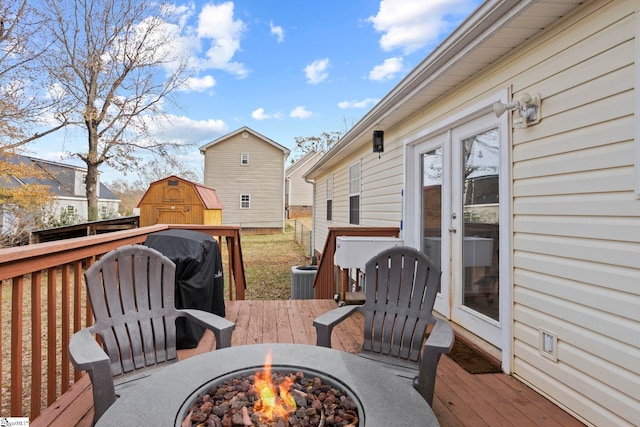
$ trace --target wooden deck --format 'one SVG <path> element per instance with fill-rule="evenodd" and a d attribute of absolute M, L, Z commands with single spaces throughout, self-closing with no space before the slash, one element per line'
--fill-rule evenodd
<path fill-rule="evenodd" d="M 438 370 L 433 409 L 443 427 L 462 426 L 549 426 L 560 427 L 583 426 L 580 422 L 546 399 L 514 378 L 501 374 L 487 374 L 473 375 L 466 372 L 448 357 L 442 357 Z M 311 321 L 317 316 L 337 306 L 333 300 L 294 300 L 260 301 L 245 300 L 241 301 L 226 301 L 227 318 L 237 324 L 232 341 L 233 346 L 260 343 L 286 343 L 315 344 L 316 335 Z M 31 427 L 54 426 L 66 427 L 73 426 L 90 426 L 93 414 L 90 384 L 85 374 L 69 391 L 31 423 Z M 335 328 L 333 338 L 333 348 L 353 353 L 357 353 L 362 342 L 362 317 L 357 315 Z M 197 349 L 180 351 L 180 358 L 185 358 L 213 349 L 213 334 L 206 333 Z"/>

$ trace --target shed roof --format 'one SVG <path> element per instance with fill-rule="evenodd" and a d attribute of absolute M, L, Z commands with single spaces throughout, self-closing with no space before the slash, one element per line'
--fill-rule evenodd
<path fill-rule="evenodd" d="M 203 205 L 206 209 L 223 209 L 223 205 L 214 189 L 206 186 L 202 184 L 190 181 L 175 175 L 172 175 L 153 182 L 149 184 L 149 187 L 141 198 L 137 206 L 139 208 L 152 187 L 155 185 L 171 179 L 176 179 L 192 186 L 198 195 Z"/>

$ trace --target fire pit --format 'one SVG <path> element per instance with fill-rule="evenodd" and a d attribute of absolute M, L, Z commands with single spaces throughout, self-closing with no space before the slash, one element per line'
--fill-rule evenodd
<path fill-rule="evenodd" d="M 254 374 L 264 370 L 266 355 L 271 354 L 273 372 L 317 378 L 343 391 L 356 407 L 358 427 L 367 427 L 399 425 L 439 426 L 438 422 L 429 406 L 408 381 L 400 378 L 376 363 L 354 355 L 321 347 L 290 344 L 257 344 L 212 351 L 157 370 L 147 378 L 139 381 L 132 389 L 117 400 L 98 421 L 97 427 L 132 425 L 172 425 L 180 427 L 191 411 L 195 402 L 214 386 L 228 380 Z"/>
<path fill-rule="evenodd" d="M 265 370 L 256 372 L 252 370 L 231 373 L 227 376 L 216 380 L 195 393 L 183 406 L 180 413 L 188 413 L 181 427 L 190 427 L 204 425 L 240 425 L 245 426 L 266 425 L 271 426 L 286 425 L 291 427 L 302 426 L 345 426 L 356 427 L 360 425 L 359 415 L 362 411 L 360 402 L 352 397 L 346 386 L 336 379 L 308 369 L 293 371 L 288 367 L 272 366 L 272 372 Z M 265 378 L 276 378 L 269 387 L 264 385 L 265 380 L 256 378 L 266 372 Z"/>

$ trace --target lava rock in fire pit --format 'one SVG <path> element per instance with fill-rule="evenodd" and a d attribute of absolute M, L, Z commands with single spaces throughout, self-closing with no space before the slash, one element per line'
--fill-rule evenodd
<path fill-rule="evenodd" d="M 256 403 L 261 400 L 260 394 L 254 386 L 254 373 L 242 374 L 210 387 L 204 395 L 199 396 L 190 409 L 188 415 L 182 423 L 182 427 L 320 427 L 355 427 L 359 425 L 358 409 L 356 404 L 344 391 L 324 382 L 320 377 L 307 377 L 301 371 L 288 373 L 272 372 L 271 381 L 276 390 L 281 383 L 290 383 L 289 392 L 295 402 L 295 407 L 286 407 L 286 415 L 274 415 L 272 419 L 265 419 L 264 413 L 255 410 Z M 273 400 L 279 400 L 283 398 L 275 395 Z"/>

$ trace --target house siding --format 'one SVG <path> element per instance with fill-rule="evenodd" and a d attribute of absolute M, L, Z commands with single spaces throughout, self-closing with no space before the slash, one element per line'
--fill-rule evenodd
<path fill-rule="evenodd" d="M 586 422 L 597 426 L 637 426 L 640 419 L 640 234 L 640 202 L 635 191 L 640 170 L 637 164 L 638 128 L 638 45 L 640 1 L 589 1 L 579 9 L 451 92 L 390 129 L 385 129 L 385 152 L 380 156 L 362 150 L 347 157 L 329 171 L 316 178 L 316 206 L 323 207 L 326 199 L 325 182 L 328 174 L 334 173 L 333 222 L 324 221 L 324 207 L 315 228 L 315 248 L 322 251 L 327 226 L 348 226 L 347 184 L 348 166 L 357 159 L 362 159 L 361 226 L 397 226 L 402 215 L 401 196 L 404 167 L 402 142 L 467 107 L 508 88 L 515 94 L 525 92 L 542 94 L 542 122 L 532 127 L 511 131 L 512 253 L 502 255 L 512 262 L 512 373 Z M 557 335 L 557 363 L 542 355 L 539 349 L 541 328 Z M 550 6 L 542 2 L 537 7 Z"/>
<path fill-rule="evenodd" d="M 543 391 L 595 425 L 636 425 L 640 417 L 640 333 L 640 257 L 640 203 L 635 196 L 635 104 L 636 10 L 640 6 L 637 1 L 618 1 L 607 4 L 594 2 L 524 52 L 513 64 L 523 72 L 509 77 L 515 91 L 535 91 L 543 94 L 543 122 L 523 132 L 513 131 L 513 319 L 514 373 L 531 385 Z M 542 356 L 539 351 L 540 328 L 558 335 L 557 363 Z"/>
<path fill-rule="evenodd" d="M 403 176 L 403 148 L 400 141 L 385 133 L 385 152 L 380 155 L 364 149 L 346 158 L 332 170 L 334 190 L 333 195 L 333 216 L 332 221 L 326 221 L 326 179 L 331 174 L 326 174 L 316 179 L 315 205 L 317 209 L 314 218 L 314 248 L 321 253 L 328 234 L 328 227 L 340 227 L 349 226 L 349 167 L 357 161 L 361 161 L 360 226 L 373 227 L 399 227 L 401 216 Z"/>
<path fill-rule="evenodd" d="M 310 183 L 305 181 L 303 177 L 306 172 L 314 165 L 321 156 L 321 153 L 317 153 L 311 152 L 301 159 L 298 160 L 299 164 L 294 164 L 285 171 L 286 176 L 289 183 L 288 192 L 288 204 L 290 207 L 295 206 L 313 206 L 313 185 Z"/>
<path fill-rule="evenodd" d="M 243 138 L 240 132 L 207 148 L 205 152 L 205 167 L 204 184 L 215 189 L 220 200 L 224 206 L 223 225 L 239 225 L 244 228 L 267 228 L 284 229 L 284 173 L 285 153 L 277 147 L 266 142 L 249 131 L 248 138 Z M 251 204 L 249 209 L 240 208 L 240 194 L 250 194 Z M 249 154 L 249 165 L 240 165 L 240 156 L 244 153 Z"/>

